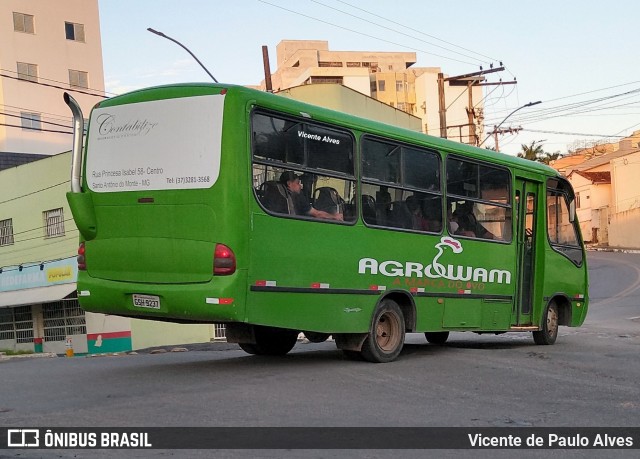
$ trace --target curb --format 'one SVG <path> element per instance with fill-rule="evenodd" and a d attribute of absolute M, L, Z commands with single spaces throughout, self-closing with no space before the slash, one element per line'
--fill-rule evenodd
<path fill-rule="evenodd" d="M 58 358 L 57 354 L 53 353 L 35 353 L 31 354 L 8 355 L 0 354 L 0 362 L 5 361 L 16 359 L 22 359 L 45 358 Z"/>
<path fill-rule="evenodd" d="M 613 247 L 604 247 L 590 246 L 586 246 L 587 251 L 604 252 L 627 253 L 632 253 L 636 254 L 640 253 L 640 249 L 625 248 Z"/>

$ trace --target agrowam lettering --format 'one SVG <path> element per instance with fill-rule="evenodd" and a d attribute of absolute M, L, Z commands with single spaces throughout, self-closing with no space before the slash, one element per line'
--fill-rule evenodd
<path fill-rule="evenodd" d="M 388 277 L 426 277 L 434 279 L 441 278 L 456 281 L 460 281 L 487 282 L 492 283 L 496 282 L 500 284 L 504 283 L 511 284 L 511 271 L 495 269 L 489 270 L 483 268 L 477 268 L 469 266 L 439 265 L 432 264 L 424 265 L 418 262 L 408 262 L 402 263 L 397 261 L 389 260 L 380 262 L 372 258 L 363 258 L 359 260 L 358 274 L 381 274 Z"/>
<path fill-rule="evenodd" d="M 420 278 L 425 277 L 435 279 L 446 279 L 452 281 L 472 281 L 478 283 L 511 283 L 511 271 L 496 269 L 489 270 L 482 267 L 463 266 L 450 264 L 444 265 L 439 261 L 445 250 L 449 250 L 458 255 L 464 251 L 461 241 L 445 236 L 435 246 L 438 252 L 429 265 L 418 262 L 408 261 L 403 263 L 398 261 L 388 260 L 380 262 L 373 258 L 361 258 L 359 261 L 358 274 L 381 274 L 388 277 L 415 277 Z"/>

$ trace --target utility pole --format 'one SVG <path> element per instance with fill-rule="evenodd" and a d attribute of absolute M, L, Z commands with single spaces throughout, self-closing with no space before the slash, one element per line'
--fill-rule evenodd
<path fill-rule="evenodd" d="M 270 67 L 268 51 L 268 47 L 266 46 L 262 46 L 263 64 L 265 76 L 265 90 L 268 92 L 273 92 Z"/>
<path fill-rule="evenodd" d="M 505 121 L 518 111 L 524 108 L 526 108 L 542 103 L 542 101 L 536 101 L 534 102 L 530 102 L 524 105 L 517 108 L 508 114 L 498 125 L 494 127 L 494 131 L 487 136 L 480 144 L 480 147 L 492 134 L 496 133 Z M 497 141 L 497 134 L 495 138 L 496 143 L 495 146 L 497 151 L 499 151 L 499 147 Z M 502 133 L 507 132 L 511 132 L 508 130 L 500 132 Z"/>
<path fill-rule="evenodd" d="M 438 93 L 439 109 L 440 131 L 440 137 L 447 139 L 446 111 L 445 99 L 444 84 L 444 73 L 438 73 Z"/>
<path fill-rule="evenodd" d="M 499 144 L 498 135 L 501 134 L 515 134 L 522 130 L 522 127 L 514 128 L 507 128 L 501 129 L 497 126 L 494 126 L 494 130 L 493 131 L 489 133 L 489 136 L 493 135 L 494 137 L 495 149 L 498 153 L 499 151 Z"/>
<path fill-rule="evenodd" d="M 469 136 L 468 144 L 477 145 L 479 141 L 476 130 L 475 121 L 475 114 L 472 90 L 473 86 L 479 86 L 501 84 L 516 84 L 516 82 L 482 83 L 483 79 L 483 75 L 504 70 L 505 68 L 502 66 L 491 69 L 445 78 L 443 73 L 438 73 L 438 95 L 439 107 L 440 129 L 440 137 L 447 138 L 446 106 L 445 97 L 445 82 L 448 82 L 450 86 L 466 86 L 468 91 L 468 103 L 467 112 L 468 116 Z"/>

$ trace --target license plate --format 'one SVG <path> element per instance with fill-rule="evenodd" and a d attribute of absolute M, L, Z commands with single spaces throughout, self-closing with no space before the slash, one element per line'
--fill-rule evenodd
<path fill-rule="evenodd" d="M 133 301 L 133 305 L 137 307 L 157 309 L 160 309 L 160 296 L 148 295 L 134 294 L 132 295 Z"/>

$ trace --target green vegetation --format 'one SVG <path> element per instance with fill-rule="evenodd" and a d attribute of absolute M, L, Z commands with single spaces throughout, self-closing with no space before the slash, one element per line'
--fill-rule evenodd
<path fill-rule="evenodd" d="M 8 356 L 19 355 L 29 354 L 33 354 L 33 350 L 22 350 L 4 349 L 0 349 L 0 354 L 3 354 Z"/>

